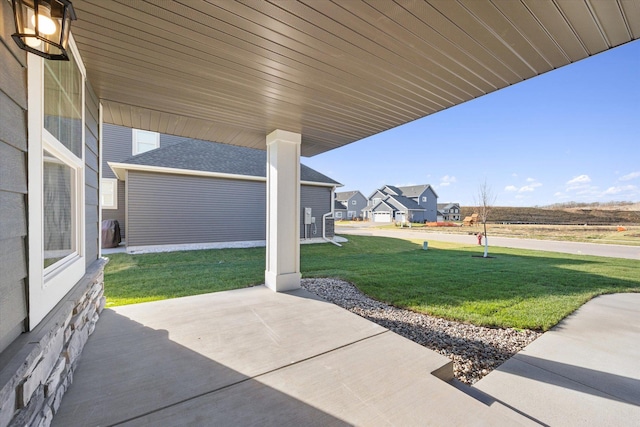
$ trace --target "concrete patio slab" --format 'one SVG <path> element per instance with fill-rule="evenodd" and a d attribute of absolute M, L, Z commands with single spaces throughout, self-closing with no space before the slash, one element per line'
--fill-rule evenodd
<path fill-rule="evenodd" d="M 475 384 L 475 388 L 545 424 L 556 426 L 593 425 L 640 426 L 640 294 L 616 294 L 597 297 L 589 302 L 489 375 Z"/>
<path fill-rule="evenodd" d="M 168 425 L 340 425 L 346 424 L 387 425 L 515 425 L 513 420 L 495 411 L 431 374 L 435 372 L 446 379 L 451 377 L 451 361 L 356 315 L 324 301 L 303 290 L 287 293 L 275 293 L 263 287 L 245 289 L 107 309 L 86 346 L 70 387 L 53 422 L 53 426 Z"/>
<path fill-rule="evenodd" d="M 204 420 L 210 425 L 360 425 L 364 426 L 385 425 L 412 426 L 424 425 L 451 426 L 484 425 L 505 425 L 505 418 L 492 412 L 480 402 L 470 398 L 429 373 L 433 368 L 434 358 L 432 352 L 391 332 L 387 332 L 285 368 L 262 375 L 234 386 L 223 392 L 212 393 L 157 412 L 125 424 L 129 426 L 162 425 L 197 425 Z M 228 407 L 242 403 L 248 410 L 230 411 Z M 256 406 L 250 402 L 260 402 Z"/>

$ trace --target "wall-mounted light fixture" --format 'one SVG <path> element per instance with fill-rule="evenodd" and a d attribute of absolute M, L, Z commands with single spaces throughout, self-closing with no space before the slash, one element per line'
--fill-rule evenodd
<path fill-rule="evenodd" d="M 12 37 L 21 49 L 51 60 L 69 60 L 67 50 L 71 20 L 76 20 L 76 16 L 71 2 L 67 0 L 12 0 L 16 32 Z"/>

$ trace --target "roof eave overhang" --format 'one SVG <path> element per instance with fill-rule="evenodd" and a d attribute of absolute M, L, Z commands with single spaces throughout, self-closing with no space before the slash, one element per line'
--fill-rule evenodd
<path fill-rule="evenodd" d="M 126 171 L 132 171 L 156 173 L 193 176 L 251 181 L 266 182 L 266 177 L 236 174 L 232 174 L 216 172 L 174 168 L 155 166 L 124 163 L 112 162 L 108 162 L 108 165 L 119 180 L 126 181 L 127 176 Z M 343 185 L 339 183 L 332 183 L 312 181 L 307 181 L 301 180 L 299 184 L 304 185 L 335 188 Z"/>

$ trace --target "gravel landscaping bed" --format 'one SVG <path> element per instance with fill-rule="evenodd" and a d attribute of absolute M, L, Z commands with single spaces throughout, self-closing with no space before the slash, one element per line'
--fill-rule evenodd
<path fill-rule="evenodd" d="M 319 279 L 302 279 L 302 287 L 326 300 L 342 307 L 426 347 L 450 358 L 454 363 L 454 374 L 457 379 L 467 384 L 472 384 L 493 370 L 537 338 L 541 333 L 529 330 L 516 330 L 508 328 L 495 328 L 481 327 L 443 319 L 391 306 L 368 297 L 360 292 L 354 285 L 338 279 L 323 278 Z"/>

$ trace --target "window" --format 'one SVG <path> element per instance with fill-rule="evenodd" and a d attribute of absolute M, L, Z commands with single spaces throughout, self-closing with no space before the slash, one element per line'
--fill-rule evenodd
<path fill-rule="evenodd" d="M 427 201 L 427 197 L 425 196 L 422 197 L 422 202 L 426 202 Z"/>
<path fill-rule="evenodd" d="M 102 209 L 117 209 L 117 180 L 110 178 L 103 178 L 101 182 L 101 205 Z"/>
<path fill-rule="evenodd" d="M 342 212 L 337 211 L 336 213 L 335 211 L 335 217 L 338 218 L 342 218 Z"/>
<path fill-rule="evenodd" d="M 134 155 L 141 154 L 148 151 L 155 149 L 159 147 L 159 133 L 136 129 L 133 129 L 132 138 L 133 143 L 132 146 L 132 154 Z"/>
<path fill-rule="evenodd" d="M 352 200 L 351 203 L 352 205 L 356 205 L 357 203 L 357 201 L 356 200 Z"/>
<path fill-rule="evenodd" d="M 68 61 L 47 61 L 35 55 L 27 55 L 28 64 L 29 190 L 28 196 L 29 204 L 29 326 L 32 330 L 77 282 L 85 273 L 84 246 L 85 223 L 84 212 L 84 69 L 71 37 Z"/>

